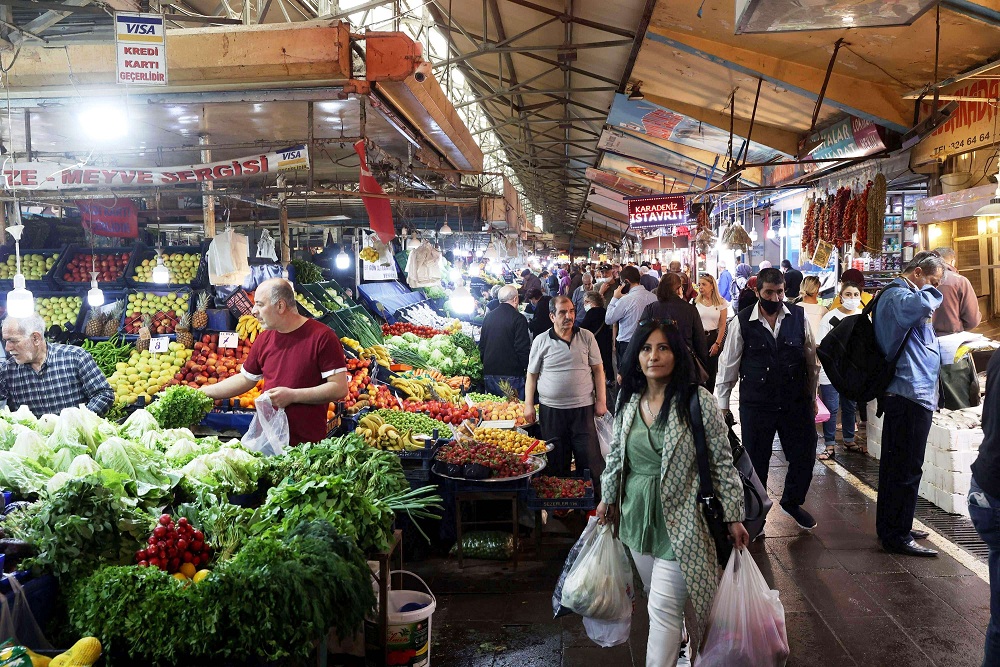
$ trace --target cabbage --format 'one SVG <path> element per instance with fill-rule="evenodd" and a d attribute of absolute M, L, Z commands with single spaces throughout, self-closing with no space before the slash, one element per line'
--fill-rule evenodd
<path fill-rule="evenodd" d="M 67 470 L 70 475 L 75 478 L 81 478 L 93 474 L 100 473 L 102 469 L 100 465 L 92 458 L 88 455 L 82 454 L 73 459 Z"/>
<path fill-rule="evenodd" d="M 84 447 L 88 451 L 93 452 L 102 441 L 117 434 L 117 429 L 115 425 L 103 419 L 86 408 L 69 407 L 61 411 L 52 434 L 48 438 L 49 449 L 56 450 L 64 446 Z"/>
<path fill-rule="evenodd" d="M 147 433 L 151 431 L 157 433 L 161 431 L 158 423 L 154 417 L 149 412 L 141 408 L 131 414 L 122 425 L 119 430 L 119 434 L 123 437 L 138 441 Z"/>
<path fill-rule="evenodd" d="M 145 499 L 159 499 L 171 490 L 178 479 L 162 471 L 164 467 L 160 455 L 139 445 L 117 437 L 111 437 L 97 448 L 95 459 L 102 467 L 120 472 L 135 482 L 137 498 Z"/>
<path fill-rule="evenodd" d="M 65 472 L 57 472 L 46 484 L 46 492 L 51 495 L 62 488 L 65 484 L 74 477 Z"/>
<path fill-rule="evenodd" d="M 463 361 L 466 357 L 466 353 L 462 348 L 456 347 L 452 356 L 453 360 L 457 362 Z"/>
<path fill-rule="evenodd" d="M 219 486 L 220 483 L 207 463 L 206 456 L 199 456 L 191 461 L 186 465 L 180 471 L 184 476 L 185 481 L 194 486 L 205 485 L 213 489 Z"/>
<path fill-rule="evenodd" d="M 414 343 L 419 343 L 421 339 L 415 334 L 411 332 L 405 332 L 402 336 L 403 339 L 409 342 Z"/>
<path fill-rule="evenodd" d="M 55 453 L 50 460 L 49 467 L 56 472 L 67 472 L 69 469 L 76 455 L 71 448 L 62 448 Z"/>
<path fill-rule="evenodd" d="M 29 408 L 25 405 L 21 405 L 17 410 L 9 415 L 10 420 L 16 423 L 19 423 L 28 426 L 34 426 L 37 420 Z"/>
<path fill-rule="evenodd" d="M 432 351 L 428 360 L 433 363 L 440 364 L 444 362 L 445 358 L 440 349 L 436 349 Z"/>
<path fill-rule="evenodd" d="M 386 340 L 386 344 L 404 349 L 408 348 L 408 340 L 400 336 L 392 336 Z"/>
<path fill-rule="evenodd" d="M 15 491 L 24 496 L 37 494 L 44 490 L 46 482 L 54 475 L 53 471 L 35 462 L 8 451 L 0 451 L 0 488 Z"/>
<path fill-rule="evenodd" d="M 205 445 L 200 445 L 191 439 L 184 438 L 176 441 L 166 450 L 165 455 L 170 462 L 175 465 L 184 465 L 205 451 Z"/>
<path fill-rule="evenodd" d="M 26 427 L 19 424 L 14 427 L 18 434 L 10 451 L 22 457 L 42 463 L 46 463 L 52 452 L 49 449 L 40 435 Z"/>
<path fill-rule="evenodd" d="M 58 418 L 57 415 L 47 414 L 41 417 L 38 421 L 35 428 L 36 431 L 43 435 L 48 436 L 53 433 L 58 422 Z"/>

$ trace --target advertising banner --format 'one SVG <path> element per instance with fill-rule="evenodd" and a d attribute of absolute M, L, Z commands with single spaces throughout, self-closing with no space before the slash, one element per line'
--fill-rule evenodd
<path fill-rule="evenodd" d="M 650 230 L 685 223 L 687 219 L 686 200 L 684 196 L 676 195 L 666 195 L 631 199 L 627 200 L 629 223 L 630 228 L 636 230 Z"/>
<path fill-rule="evenodd" d="M 391 202 L 387 199 L 361 196 L 369 216 L 370 227 L 378 236 L 382 243 L 387 244 L 395 237 L 394 227 L 392 217 Z M 360 140 L 353 145 L 360 159 L 360 168 L 359 185 L 362 193 L 377 194 L 384 194 L 383 190 L 368 167 L 364 140 Z"/>
<path fill-rule="evenodd" d="M 822 145 L 805 159 L 848 159 L 862 157 L 880 152 L 886 149 L 886 142 L 882 128 L 868 120 L 850 116 L 818 132 Z M 833 167 L 838 163 L 832 162 L 812 163 L 806 162 L 801 164 L 764 167 L 764 186 L 775 186 L 791 182 L 805 175 Z"/>
<path fill-rule="evenodd" d="M 70 165 L 45 162 L 23 162 L 4 165 L 2 171 L 4 188 L 10 189 L 15 187 L 19 190 L 60 190 L 117 189 L 131 187 L 152 187 L 223 180 L 304 168 L 308 167 L 309 159 L 307 147 L 300 145 L 269 153 L 226 161 L 176 167 L 99 167 L 83 166 L 78 163 Z"/>
<path fill-rule="evenodd" d="M 968 80 L 961 87 L 948 89 L 944 94 L 970 98 L 982 98 L 982 102 L 965 100 L 959 101 L 957 111 L 944 123 L 913 147 L 911 153 L 911 164 L 920 165 L 970 151 L 987 147 L 1000 141 L 997 131 L 997 113 L 996 100 L 1000 95 L 1000 78 Z M 928 117 L 932 105 L 925 102 L 922 106 L 921 117 Z"/>
<path fill-rule="evenodd" d="M 138 210 L 132 199 L 99 199 L 78 201 L 76 205 L 81 212 L 83 228 L 98 236 L 126 238 L 138 238 L 137 216 Z"/>

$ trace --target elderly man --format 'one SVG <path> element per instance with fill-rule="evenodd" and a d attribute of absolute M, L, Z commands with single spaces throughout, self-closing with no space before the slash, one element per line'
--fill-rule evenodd
<path fill-rule="evenodd" d="M 587 292 L 593 290 L 593 278 L 590 273 L 583 273 L 581 286 L 576 289 L 572 294 L 572 299 L 576 313 L 576 322 L 579 326 L 586 314 L 584 300 Z"/>
<path fill-rule="evenodd" d="M 483 364 L 486 392 L 498 395 L 505 395 L 500 386 L 501 382 L 506 382 L 517 391 L 519 399 L 524 399 L 525 376 L 531 347 L 531 337 L 527 321 L 519 312 L 517 308 L 519 299 L 516 288 L 508 285 L 501 288 L 498 293 L 499 306 L 487 314 L 483 322 L 480 340 L 478 344 Z"/>
<path fill-rule="evenodd" d="M 532 337 L 538 336 L 552 327 L 552 322 L 549 316 L 549 306 L 551 297 L 544 294 L 542 290 L 536 289 L 530 292 L 527 296 L 527 300 L 531 306 L 531 312 L 532 316 L 528 324 Z"/>
<path fill-rule="evenodd" d="M 943 298 L 941 305 L 934 313 L 932 320 L 936 335 L 941 336 L 972 330 L 980 324 L 981 316 L 976 293 L 969 279 L 959 273 L 956 267 L 957 254 L 951 247 L 942 247 L 935 249 L 945 264 L 944 274 L 937 287 Z"/>
<path fill-rule="evenodd" d="M 647 262 L 639 266 L 640 279 L 640 283 L 648 292 L 655 292 L 659 283 L 659 279 L 654 276 Z"/>
<path fill-rule="evenodd" d="M 59 414 L 63 408 L 85 405 L 90 411 L 103 416 L 114 403 L 115 394 L 113 390 L 89 353 L 79 347 L 46 342 L 44 338 L 45 323 L 39 315 L 33 315 L 26 318 L 17 319 L 9 317 L 3 322 L 2 330 L 4 346 L 9 358 L 0 366 L 0 396 L 12 411 L 24 405 L 37 417 L 47 414 Z"/>
<path fill-rule="evenodd" d="M 723 261 L 719 261 L 717 264 L 717 269 L 719 273 L 718 278 L 718 293 L 725 301 L 731 301 L 731 292 L 734 278 L 731 273 L 727 270 L 727 264 Z"/>
<path fill-rule="evenodd" d="M 876 532 L 884 550 L 904 555 L 934 557 L 938 551 L 918 545 L 914 540 L 928 535 L 913 533 L 912 526 L 927 441 L 934 412 L 938 405 L 938 383 L 941 364 L 940 348 L 930 319 L 943 302 L 942 294 L 937 288 L 945 273 L 945 263 L 936 253 L 924 251 L 916 254 L 904 268 L 903 273 L 883 289 L 877 297 L 872 317 L 878 345 L 888 360 L 900 354 L 893 379 L 878 402 L 879 412 L 884 413 L 881 459 L 879 467 Z"/>
<path fill-rule="evenodd" d="M 566 477 L 569 473 L 571 455 L 576 459 L 575 476 L 582 476 L 582 471 L 589 468 L 596 482 L 605 467 L 597 439 L 594 417 L 607 414 L 605 375 L 600 350 L 592 332 L 574 326 L 575 310 L 571 299 L 559 295 L 550 301 L 550 317 L 554 327 L 533 341 L 529 358 L 524 407 L 525 420 L 530 424 L 536 421 L 535 394 L 537 389 L 540 404 L 537 416 L 545 440 L 555 439 L 555 449 L 549 456 L 549 475 Z"/>
<path fill-rule="evenodd" d="M 239 374 L 212 385 L 203 385 L 200 390 L 213 399 L 231 398 L 246 392 L 263 378 L 265 393 L 276 408 L 286 408 L 289 426 L 290 445 L 323 440 L 327 435 L 327 404 L 342 399 L 348 392 L 347 364 L 341 342 L 331 329 L 315 320 L 301 316 L 298 312 L 292 283 L 280 278 L 264 281 L 256 290 L 253 314 L 261 320 L 263 330 L 256 340 Z"/>
<path fill-rule="evenodd" d="M 522 282 L 521 293 L 526 301 L 529 293 L 534 289 L 542 290 L 542 284 L 540 278 L 534 274 L 532 272 L 529 268 L 525 268 L 521 273 Z"/>

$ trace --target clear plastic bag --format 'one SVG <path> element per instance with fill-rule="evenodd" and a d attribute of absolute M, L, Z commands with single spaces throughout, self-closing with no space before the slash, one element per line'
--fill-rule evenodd
<path fill-rule="evenodd" d="M 250 272 L 248 257 L 248 240 L 245 235 L 237 234 L 232 229 L 227 229 L 213 238 L 208 250 L 207 256 L 209 275 L 209 280 L 212 285 L 239 285 Z"/>
<path fill-rule="evenodd" d="M 625 643 L 629 638 L 631 627 L 631 615 L 623 619 L 611 620 L 603 620 L 584 617 L 583 624 L 588 637 L 601 647 L 608 648 Z"/>
<path fill-rule="evenodd" d="M 789 654 L 784 610 L 777 591 L 770 589 L 752 557 L 745 548 L 733 550 L 714 599 L 703 647 L 694 667 L 784 667 Z"/>
<path fill-rule="evenodd" d="M 513 552 L 513 535 L 507 532 L 499 531 L 473 531 L 462 535 L 462 549 L 464 558 L 495 560 L 505 561 L 511 559 Z M 457 542 L 450 551 L 450 555 L 457 556 L 458 551 Z"/>
<path fill-rule="evenodd" d="M 596 517 L 592 516 L 588 519 L 588 523 L 580 537 L 571 549 L 567 557 L 562 571 L 555 588 L 552 598 L 552 602 L 554 618 L 556 618 L 573 613 L 572 610 L 562 605 L 562 595 L 565 582 L 569 574 L 577 560 L 583 547 L 590 539 L 596 531 L 598 526 Z"/>
<path fill-rule="evenodd" d="M 284 409 L 275 408 L 265 392 L 255 399 L 256 412 L 248 430 L 241 440 L 242 444 L 249 449 L 270 456 L 281 455 L 284 449 L 289 443 L 289 429 L 287 416 Z"/>
<path fill-rule="evenodd" d="M 627 553 L 621 542 L 615 538 L 608 523 L 594 531 L 583 546 L 563 585 L 561 604 L 584 617 L 602 620 L 619 620 L 631 615 L 633 607 L 632 567 Z"/>
<path fill-rule="evenodd" d="M 609 413 L 599 417 L 595 417 L 595 425 L 601 453 L 606 460 L 611 450 L 613 438 L 614 417 Z"/>

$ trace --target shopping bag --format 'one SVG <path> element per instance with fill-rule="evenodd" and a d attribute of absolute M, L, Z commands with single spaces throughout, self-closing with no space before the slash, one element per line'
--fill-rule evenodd
<path fill-rule="evenodd" d="M 598 527 L 583 546 L 563 585 L 561 604 L 582 616 L 602 620 L 619 620 L 631 615 L 634 597 L 631 562 L 624 546 L 613 534 L 609 523 Z"/>
<path fill-rule="evenodd" d="M 623 619 L 603 620 L 584 617 L 583 624 L 588 637 L 601 647 L 608 648 L 625 643 L 629 639 L 631 627 L 631 615 Z"/>
<path fill-rule="evenodd" d="M 613 436 L 614 417 L 609 413 L 599 417 L 595 417 L 595 425 L 601 453 L 606 460 L 611 450 Z"/>
<path fill-rule="evenodd" d="M 702 649 L 694 663 L 695 667 L 783 667 L 789 655 L 784 610 L 777 591 L 770 589 L 749 552 L 744 548 L 733 550 L 715 596 Z"/>
<path fill-rule="evenodd" d="M 14 601 L 13 606 L 9 613 L 9 627 L 14 631 L 6 636 L 15 638 L 19 644 L 34 650 L 51 650 L 53 647 L 47 639 L 36 621 L 31 609 L 29 601 L 21 583 L 17 579 L 13 573 L 8 573 L 6 578 L 14 595 Z M 2 603 L 6 608 L 7 602 L 5 595 Z"/>
<path fill-rule="evenodd" d="M 289 429 L 287 417 L 284 409 L 274 408 L 267 393 L 263 393 L 255 399 L 256 411 L 249 428 L 241 441 L 244 446 L 253 451 L 259 452 L 267 456 L 282 455 L 283 449 L 289 445 Z"/>
<path fill-rule="evenodd" d="M 552 602 L 554 618 L 556 618 L 573 613 L 572 610 L 567 608 L 562 605 L 562 593 L 565 581 L 570 571 L 577 560 L 584 545 L 589 542 L 598 527 L 596 516 L 591 516 L 586 527 L 577 541 L 571 549 L 567 557 L 562 571 L 556 585 L 552 598 Z"/>
<path fill-rule="evenodd" d="M 815 423 L 823 423 L 827 421 L 831 418 L 831 414 L 829 410 L 818 396 L 816 399 L 816 408 Z"/>

